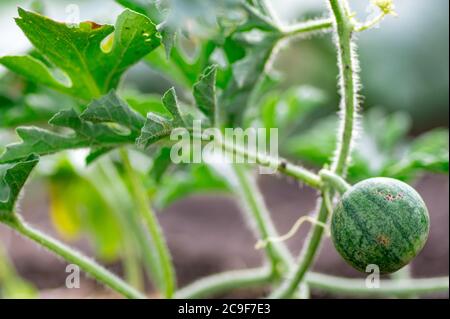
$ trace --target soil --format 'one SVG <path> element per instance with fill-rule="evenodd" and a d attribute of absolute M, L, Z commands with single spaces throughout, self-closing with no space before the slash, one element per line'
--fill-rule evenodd
<path fill-rule="evenodd" d="M 239 269 L 261 265 L 263 261 L 262 252 L 254 249 L 255 239 L 247 226 L 238 206 L 231 198 L 216 196 L 202 196 L 182 200 L 159 214 L 159 218 L 167 238 L 168 244 L 172 253 L 180 287 L 203 276 L 226 270 Z M 35 284 L 41 291 L 41 298 L 113 298 L 118 296 L 100 287 L 88 278 L 83 277 L 80 289 L 64 289 L 66 275 L 64 262 L 0 225 L 0 240 L 6 248 L 20 275 Z M 431 223 L 430 237 L 423 251 L 412 263 L 413 277 L 449 276 L 449 177 L 429 175 L 421 179 L 416 187 L 423 197 L 430 211 Z M 266 201 L 280 234 L 286 232 L 301 215 L 311 213 L 314 209 L 316 193 L 311 189 L 299 186 L 296 182 L 275 176 L 264 176 L 260 181 L 260 185 L 266 197 Z M 27 221 L 37 227 L 57 236 L 49 221 L 47 209 L 48 205 L 45 188 L 38 184 L 31 184 L 23 199 L 21 211 Z M 345 263 L 333 248 L 330 240 L 326 239 L 313 269 L 324 273 L 352 277 L 362 276 Z M 310 226 L 304 225 L 295 237 L 289 240 L 287 244 L 294 254 L 298 254 Z M 225 297 L 257 297 L 261 293 L 256 291 L 246 291 L 231 294 Z M 81 250 L 88 254 L 92 253 L 86 240 L 75 244 Z M 112 270 L 120 273 L 120 267 L 116 265 L 108 265 Z M 448 298 L 448 293 L 434 296 Z M 316 294 L 315 297 L 337 297 Z"/>

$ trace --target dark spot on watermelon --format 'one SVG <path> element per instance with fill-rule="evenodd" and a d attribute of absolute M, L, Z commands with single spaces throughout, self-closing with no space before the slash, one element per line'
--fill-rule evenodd
<path fill-rule="evenodd" d="M 386 201 L 393 202 L 393 201 L 403 199 L 404 197 L 403 193 L 399 193 L 395 195 L 394 195 L 391 193 L 385 193 L 381 191 L 377 191 L 376 193 L 382 196 L 383 196 Z"/>
<path fill-rule="evenodd" d="M 377 242 L 382 245 L 386 247 L 387 246 L 390 244 L 390 240 L 388 236 L 382 234 L 377 237 Z"/>

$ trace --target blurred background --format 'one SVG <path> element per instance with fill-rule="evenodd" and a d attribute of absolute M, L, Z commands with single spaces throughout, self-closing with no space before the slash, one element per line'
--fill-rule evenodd
<path fill-rule="evenodd" d="M 413 138 L 419 136 L 429 144 L 434 142 L 448 147 L 449 77 L 449 2 L 445 1 L 395 0 L 398 17 L 387 17 L 381 27 L 359 34 L 358 41 L 363 89 L 362 107 L 369 120 L 360 139 L 361 150 L 351 173 L 355 182 L 368 174 L 381 174 L 392 169 L 383 164 L 397 161 L 392 154 L 380 154 L 379 149 L 371 147 L 367 135 L 388 130 L 396 131 L 395 154 L 409 147 Z M 195 194 L 166 205 L 161 205 L 159 216 L 173 255 L 180 286 L 200 277 L 220 271 L 256 266 L 262 263 L 262 254 L 253 247 L 256 240 L 248 230 L 236 203 L 227 195 L 213 194 L 208 196 Z M 288 97 L 292 92 L 314 106 L 310 115 L 312 120 L 299 126 L 299 133 L 293 136 L 282 150 L 285 156 L 318 168 L 327 160 L 334 141 L 334 127 L 328 123 L 335 122 L 339 98 L 336 89 L 337 69 L 335 48 L 330 35 L 325 34 L 305 41 L 297 41 L 280 52 L 273 67 L 281 77 L 277 90 Z M 81 289 L 67 290 L 64 286 L 66 275 L 65 264 L 0 225 L 0 263 L 10 272 L 17 272 L 30 294 L 37 287 L 42 298 L 59 297 L 100 297 L 108 294 L 84 277 Z M 412 263 L 412 274 L 417 277 L 449 275 L 449 192 L 447 175 L 427 173 L 401 176 L 413 182 L 429 207 L 431 219 L 431 234 L 425 249 Z M 114 247 L 93 242 L 86 233 L 76 234 L 61 225 L 61 220 L 52 211 L 66 199 L 64 194 L 58 194 L 55 185 L 62 180 L 56 176 L 50 186 L 47 178 L 34 178 L 21 201 L 21 212 L 29 222 L 53 235 L 69 241 L 90 255 L 95 255 L 112 268 L 120 272 Z M 80 19 L 112 24 L 123 8 L 113 1 L 17 1 L 1 0 L 0 5 L 0 56 L 24 53 L 31 48 L 29 42 L 14 22 L 17 6 L 36 9 L 57 20 L 66 20 L 68 4 L 79 5 Z M 316 193 L 288 179 L 275 176 L 260 177 L 260 185 L 280 233 L 285 233 L 300 215 L 310 213 L 314 208 Z M 273 6 L 282 22 L 286 24 L 327 15 L 325 1 L 311 0 L 273 0 Z M 137 91 L 147 94 L 160 94 L 174 84 L 146 64 L 140 63 L 127 73 L 124 90 Z M 330 274 L 355 277 L 360 275 L 344 263 L 327 239 L 314 269 Z M 288 244 L 294 253 L 299 252 L 309 226 L 305 226 Z M 353 0 L 351 4 L 361 19 L 368 15 L 369 1 Z M 0 148 L 17 139 L 10 129 L 2 129 L 0 133 Z M 366 167 L 360 164 L 367 157 L 374 161 L 374 167 Z M 43 161 L 40 168 L 43 172 L 54 164 Z M 258 292 L 243 292 L 234 297 L 254 296 Z M 41 104 L 47 102 L 40 96 L 34 96 L 35 103 Z M 270 96 L 261 102 L 261 108 L 270 103 Z M 378 147 L 383 148 L 387 142 L 380 138 Z M 438 132 L 427 136 L 422 134 L 431 130 Z M 77 162 L 77 153 L 71 153 L 72 160 Z M 0 66 L 0 73 L 6 74 L 6 70 Z M 3 114 L 0 103 L 0 124 Z M 0 285 L 3 277 L 0 266 Z M 321 152 L 316 149 L 320 143 Z"/>

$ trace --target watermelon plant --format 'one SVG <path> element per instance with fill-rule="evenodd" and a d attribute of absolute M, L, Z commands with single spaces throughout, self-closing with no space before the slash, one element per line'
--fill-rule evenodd
<path fill-rule="evenodd" d="M 357 35 L 376 26 L 387 16 L 395 14 L 393 0 L 373 0 L 372 5 L 378 14 L 363 22 L 358 20 L 346 0 L 328 0 L 328 17 L 288 25 L 281 23 L 267 0 L 194 1 L 188 5 L 180 0 L 171 4 L 162 1 L 116 0 L 125 7 L 114 26 L 87 21 L 74 26 L 19 8 L 16 23 L 34 46 L 25 56 L 1 56 L 0 63 L 9 70 L 0 79 L 0 126 L 6 131 L 14 127 L 20 140 L 5 146 L 7 137 L 2 138 L 3 152 L 0 156 L 0 222 L 69 262 L 77 265 L 92 278 L 127 298 L 146 298 L 145 277 L 151 280 L 160 298 L 191 298 L 210 297 L 249 287 L 271 287 L 268 298 L 306 298 L 311 290 L 347 295 L 393 297 L 412 296 L 448 290 L 448 277 L 417 279 L 411 277 L 383 279 L 378 290 L 365 287 L 364 280 L 342 278 L 310 271 L 329 227 L 335 248 L 351 266 L 364 273 L 369 265 L 377 265 L 382 273 L 394 273 L 409 264 L 425 245 L 429 230 L 428 209 L 419 194 L 403 181 L 411 181 L 422 172 L 448 173 L 448 131 L 433 130 L 409 142 L 405 142 L 410 123 L 403 113 L 387 115 L 376 109 L 365 114 L 365 120 L 361 122 L 359 65 L 356 45 Z M 265 252 L 267 262 L 259 268 L 225 272 L 204 278 L 179 289 L 170 252 L 155 212 L 186 196 L 212 191 L 229 194 L 236 198 Z M 297 39 L 304 40 L 325 33 L 332 33 L 336 46 L 339 71 L 340 116 L 322 118 L 298 134 L 291 133 L 306 123 L 323 103 L 324 97 L 319 90 L 303 86 L 280 92 L 279 78 L 271 65 L 280 50 Z M 204 127 L 218 129 L 221 136 L 227 128 L 279 128 L 281 152 L 320 169 L 314 171 L 286 159 L 240 147 L 223 138 L 214 141 L 230 156 L 238 155 L 252 160 L 253 165 L 238 163 L 197 163 L 173 164 L 171 132 L 183 128 L 191 131 L 194 120 L 201 120 Z M 300 219 L 291 233 L 304 221 L 312 222 L 310 232 L 298 257 L 293 256 L 276 230 L 252 170 L 257 166 L 271 169 L 318 191 L 317 215 Z M 88 233 L 101 260 L 121 259 L 125 278 L 115 275 L 99 263 L 31 226 L 18 214 L 17 201 L 33 170 L 48 182 L 51 201 L 51 217 L 58 231 L 69 240 L 80 232 Z M 159 97 L 123 87 L 123 75 L 139 61 L 164 75 L 174 86 Z M 378 165 L 371 165 L 371 159 L 357 141 L 360 135 L 368 139 L 379 159 Z M 385 122 L 384 131 L 372 125 L 376 123 Z M 46 161 L 46 169 L 40 169 L 39 161 Z M 200 136 L 205 144 L 211 139 Z M 209 11 L 208 17 L 198 13 Z"/>

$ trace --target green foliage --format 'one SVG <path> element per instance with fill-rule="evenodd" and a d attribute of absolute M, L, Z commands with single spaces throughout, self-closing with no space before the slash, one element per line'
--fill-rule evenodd
<path fill-rule="evenodd" d="M 355 182 L 372 177 L 383 176 L 409 181 L 417 177 L 424 172 L 448 174 L 448 151 L 449 147 L 448 130 L 444 129 L 436 129 L 421 135 L 413 140 L 408 136 L 411 125 L 409 117 L 404 112 L 398 112 L 391 114 L 386 114 L 380 109 L 375 108 L 366 112 L 360 134 L 357 140 L 353 159 L 349 169 L 349 179 Z M 318 166 L 324 165 L 333 155 L 337 128 L 335 115 L 318 120 L 313 126 L 290 137 L 283 148 L 292 156 L 301 159 Z M 379 129 L 381 124 L 384 129 Z"/>
<path fill-rule="evenodd" d="M 180 112 L 180 111 L 175 90 L 173 88 L 166 92 L 162 99 L 164 105 L 171 116 L 171 119 L 152 113 L 148 113 L 146 122 L 141 131 L 141 134 L 137 140 L 137 144 L 142 147 L 147 147 L 157 141 L 170 135 L 173 129 L 180 127 L 187 127 L 184 119 Z"/>
<path fill-rule="evenodd" d="M 95 148 L 110 148 L 120 146 L 129 143 L 133 143 L 139 134 L 136 128 L 139 124 L 132 122 L 137 121 L 142 124 L 145 120 L 138 114 L 128 109 L 128 106 L 116 97 L 114 92 L 113 92 L 97 101 L 92 102 L 82 114 L 78 114 L 75 110 L 67 110 L 57 113 L 48 123 L 56 127 L 70 129 L 74 133 L 61 133 L 35 127 L 21 127 L 17 128 L 17 134 L 23 141 L 19 143 L 9 145 L 4 153 L 0 158 L 0 163 L 12 162 L 25 158 L 32 153 L 40 155 L 46 155 L 65 150 L 90 147 Z M 106 116 L 102 111 L 102 103 L 116 111 Z M 85 116 L 95 122 L 84 119 Z M 111 123 L 116 124 L 115 128 Z"/>
<path fill-rule="evenodd" d="M 6 127 L 7 128 L 44 122 L 48 121 L 54 114 L 60 111 L 64 108 L 72 107 L 76 108 L 77 104 L 70 98 L 49 89 L 40 86 L 18 75 L 8 72 L 0 77 L 0 111 L 2 115 L 0 118 L 0 128 Z"/>
<path fill-rule="evenodd" d="M 21 191 L 31 172 L 37 164 L 39 160 L 35 155 L 30 155 L 25 159 L 12 164 L 0 165 L 0 221 L 6 222 L 10 219 L 12 214 L 14 213 L 15 205 Z"/>
<path fill-rule="evenodd" d="M 200 77 L 199 81 L 194 85 L 193 90 L 193 94 L 197 105 L 202 112 L 203 112 L 213 125 L 218 125 L 216 120 L 217 112 L 216 89 L 216 67 L 211 67 L 206 69 Z"/>
<path fill-rule="evenodd" d="M 341 119 L 346 134 L 337 139 L 339 118 L 322 112 L 328 96 L 315 88 L 304 86 L 287 88 L 280 85 L 280 78 L 271 66 L 279 45 L 292 37 L 330 29 L 331 19 L 310 21 L 291 28 L 281 27 L 265 0 L 184 1 L 128 0 L 116 0 L 127 8 L 117 19 L 115 26 L 85 22 L 73 27 L 21 9 L 16 22 L 36 49 L 25 56 L 5 56 L 0 61 L 10 71 L 0 79 L 0 128 L 15 128 L 21 141 L 7 146 L 0 156 L 0 220 L 72 262 L 76 261 L 90 274 L 126 296 L 137 297 L 141 295 L 104 269 L 57 242 L 13 220 L 16 201 L 24 184 L 38 161 L 38 157 L 75 149 L 89 149 L 87 165 L 118 148 L 122 164 L 114 165 L 109 161 L 97 163 L 91 176 L 81 175 L 67 162 L 63 161 L 49 179 L 51 215 L 57 230 L 68 239 L 75 239 L 82 234 L 89 234 L 98 255 L 110 261 L 119 256 L 125 258 L 124 266 L 130 282 L 137 286 L 142 283 L 140 261 L 144 265 L 158 288 L 171 298 L 176 280 L 167 247 L 156 218 L 147 199 L 157 208 L 165 208 L 185 197 L 200 194 L 232 194 L 239 197 L 251 212 L 250 217 L 260 238 L 276 236 L 276 232 L 256 185 L 244 168 L 236 167 L 236 176 L 226 175 L 226 169 L 212 164 L 172 165 L 168 136 L 177 128 L 191 129 L 193 120 L 201 119 L 204 127 L 255 127 L 278 128 L 282 154 L 320 168 L 328 166 L 334 155 L 338 155 L 340 168 L 330 173 L 339 175 L 347 170 L 346 163 L 350 158 L 349 181 L 357 181 L 380 175 L 411 181 L 423 172 L 448 173 L 448 131 L 444 129 L 433 130 L 414 139 L 407 135 L 412 131 L 409 117 L 403 113 L 386 114 L 376 108 L 365 113 L 357 143 L 352 154 L 348 154 L 356 131 L 353 108 L 358 91 L 352 66 L 356 64 L 356 55 L 351 54 L 351 34 L 357 30 L 357 24 L 338 0 L 329 0 L 336 24 L 339 43 L 340 69 L 343 76 L 343 115 Z M 277 284 L 285 277 L 287 284 L 275 291 L 274 296 L 292 297 L 313 263 L 331 209 L 334 190 L 320 175 L 282 159 L 269 158 L 267 163 L 256 153 L 257 163 L 262 166 L 275 166 L 279 172 L 296 178 L 322 191 L 319 213 L 294 274 L 288 274 L 281 265 L 292 265 L 292 258 L 283 245 L 268 245 L 266 253 L 271 267 L 270 274 L 258 278 L 244 277 L 249 282 Z M 162 97 L 119 88 L 121 78 L 128 68 L 142 60 L 169 79 L 178 89 L 170 88 Z M 415 254 L 418 246 L 405 252 L 400 242 L 391 256 L 403 261 Z M 199 286 L 206 291 L 222 288 L 229 283 L 207 281 Z M 126 147 L 136 147 L 143 159 L 141 164 L 138 156 L 129 159 Z M 373 222 L 378 220 L 376 208 L 359 200 L 369 212 Z M 391 213 L 403 212 L 402 207 L 394 206 Z M 369 246 L 367 253 L 375 251 L 380 256 L 379 250 Z M 390 260 L 386 271 L 395 270 Z M 402 216 L 396 221 L 403 222 L 408 218 Z"/>
<path fill-rule="evenodd" d="M 57 22 L 43 16 L 19 8 L 19 17 L 16 22 L 34 46 L 42 55 L 39 59 L 31 56 L 8 56 L 0 58 L 0 63 L 15 72 L 35 82 L 40 83 L 62 92 L 84 100 L 88 100 L 99 97 L 117 86 L 123 73 L 131 66 L 160 45 L 160 39 L 155 26 L 147 17 L 128 10 L 124 11 L 118 18 L 115 27 L 108 25 L 101 25 L 91 22 L 82 22 L 76 27 Z M 65 72 L 66 80 L 60 71 Z M 55 76 L 59 75 L 60 80 Z"/>
<path fill-rule="evenodd" d="M 449 133 L 447 129 L 436 129 L 421 135 L 411 142 L 410 146 L 406 152 L 406 156 L 398 163 L 387 169 L 387 173 L 404 179 L 409 174 L 413 174 L 418 171 L 429 171 L 435 173 L 448 174 L 449 170 Z"/>

